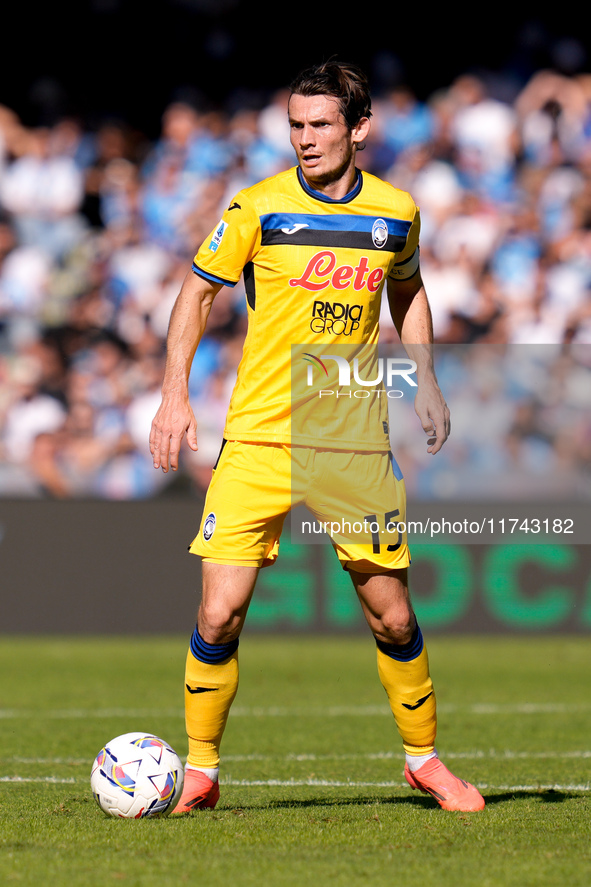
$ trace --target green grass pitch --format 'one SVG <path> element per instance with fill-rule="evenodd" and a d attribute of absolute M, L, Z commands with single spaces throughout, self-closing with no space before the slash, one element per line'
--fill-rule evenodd
<path fill-rule="evenodd" d="M 241 683 L 222 747 L 222 797 L 217 808 L 182 819 L 127 821 L 106 818 L 92 799 L 88 780 L 93 758 L 105 742 L 124 731 L 143 730 L 163 736 L 184 758 L 186 751 L 182 705 L 182 679 L 188 638 L 3 638 L 0 651 L 0 883 L 64 885 L 236 885 L 342 887 L 353 885 L 548 887 L 590 885 L 591 648 L 586 638 L 428 638 L 439 705 L 438 752 L 452 770 L 479 785 L 488 805 L 481 814 L 454 814 L 440 810 L 432 799 L 412 791 L 403 780 L 401 745 L 376 674 L 375 651 L 370 637 L 287 638 L 263 637 L 246 632 L 241 643 Z"/>

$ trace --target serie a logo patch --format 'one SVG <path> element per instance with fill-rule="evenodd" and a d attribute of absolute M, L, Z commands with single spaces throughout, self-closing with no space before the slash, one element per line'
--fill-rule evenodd
<path fill-rule="evenodd" d="M 222 241 L 223 236 L 228 226 L 225 221 L 221 220 L 213 233 L 211 241 L 209 245 L 209 251 L 216 252 Z"/>
<path fill-rule="evenodd" d="M 207 516 L 204 522 L 203 529 L 203 536 L 205 541 L 209 541 L 213 535 L 216 525 L 216 518 L 215 513 L 211 512 Z"/>

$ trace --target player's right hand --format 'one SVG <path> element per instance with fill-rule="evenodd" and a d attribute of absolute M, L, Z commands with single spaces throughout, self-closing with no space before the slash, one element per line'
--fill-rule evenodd
<path fill-rule="evenodd" d="M 182 440 L 185 435 L 189 446 L 192 450 L 197 451 L 197 426 L 194 414 L 188 400 L 183 400 L 164 398 L 153 420 L 149 438 L 149 443 L 155 469 L 161 468 L 164 473 L 168 472 L 169 468 L 175 472 L 178 468 L 179 456 Z"/>

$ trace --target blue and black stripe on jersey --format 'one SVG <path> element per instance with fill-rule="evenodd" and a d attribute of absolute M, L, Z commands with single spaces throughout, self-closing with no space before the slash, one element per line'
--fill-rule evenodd
<path fill-rule="evenodd" d="M 262 246 L 287 245 L 302 245 L 320 248 L 350 248 L 362 250 L 382 250 L 390 252 L 399 252 L 404 249 L 412 222 L 393 218 L 348 214 L 290 213 L 269 213 L 261 216 Z M 377 239 L 374 235 L 375 226 L 378 222 L 385 225 L 387 233 L 383 239 Z"/>
<path fill-rule="evenodd" d="M 248 262 L 245 266 L 243 270 L 244 281 L 247 301 L 251 309 L 255 309 L 256 294 L 255 291 L 254 266 L 252 262 Z M 206 280 L 215 284 L 219 284 L 233 288 L 237 282 L 224 279 L 220 277 L 207 273 L 193 261 L 192 269 L 194 273 Z"/>
<path fill-rule="evenodd" d="M 209 273 L 205 271 L 194 262 L 192 265 L 192 270 L 194 273 L 208 281 L 232 288 L 236 285 L 236 281 L 231 281 Z"/>

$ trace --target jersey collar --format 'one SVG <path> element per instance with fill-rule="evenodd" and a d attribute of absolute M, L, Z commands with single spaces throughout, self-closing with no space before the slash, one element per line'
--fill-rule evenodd
<path fill-rule="evenodd" d="M 323 193 L 312 188 L 307 182 L 299 166 L 297 168 L 297 174 L 300 185 L 307 194 L 313 198 L 325 203 L 338 204 L 342 204 L 347 203 L 354 199 L 360 192 L 363 185 L 363 179 L 361 171 L 356 168 L 357 179 L 352 189 L 343 198 L 335 199 L 331 198 Z"/>

